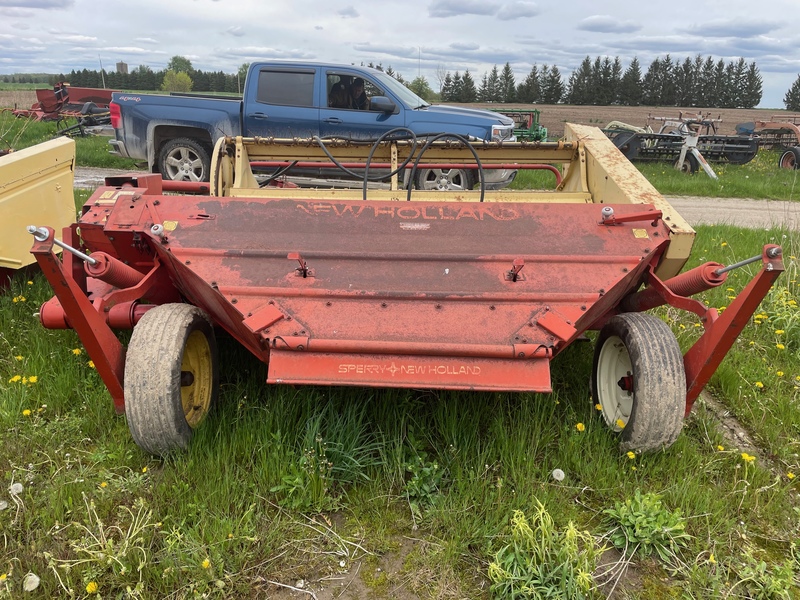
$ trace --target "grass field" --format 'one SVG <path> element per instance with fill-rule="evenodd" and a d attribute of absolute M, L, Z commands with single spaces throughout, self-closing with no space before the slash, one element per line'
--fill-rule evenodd
<path fill-rule="evenodd" d="M 34 313 L 53 293 L 42 274 L 17 273 L 0 306 L 0 597 L 81 598 L 540 598 L 638 598 L 800 598 L 800 348 L 800 241 L 796 232 L 700 226 L 689 267 L 709 261 L 729 264 L 759 254 L 764 243 L 781 243 L 787 269 L 748 324 L 684 426 L 678 441 L 666 451 L 644 455 L 623 452 L 589 397 L 592 343 L 576 343 L 554 362 L 552 395 L 351 388 L 267 386 L 265 367 L 230 338 L 221 337 L 221 400 L 186 452 L 161 461 L 138 449 L 74 332 L 42 329 Z M 726 284 L 699 297 L 721 311 L 758 270 L 750 265 L 732 272 Z M 700 322 L 687 313 L 664 309 L 654 311 L 669 324 L 685 349 L 699 336 Z M 776 175 L 753 164 L 725 172 L 745 190 L 769 189 Z M 660 188 L 669 184 L 672 173 L 650 173 Z M 89 192 L 78 192 L 75 206 L 81 206 Z"/>

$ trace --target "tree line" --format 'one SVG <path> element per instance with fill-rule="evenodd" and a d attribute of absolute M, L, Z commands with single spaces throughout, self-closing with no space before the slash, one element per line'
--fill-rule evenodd
<path fill-rule="evenodd" d="M 390 67 L 370 63 L 364 65 L 386 72 L 428 101 L 465 103 L 484 102 L 499 103 L 601 105 L 695 106 L 713 108 L 753 108 L 761 102 L 763 81 L 755 61 L 748 63 L 742 58 L 729 62 L 699 55 L 681 61 L 667 56 L 653 60 L 645 72 L 636 57 L 624 70 L 619 57 L 586 57 L 566 81 L 556 65 L 533 65 L 525 78 L 517 82 L 509 62 L 500 69 L 496 65 L 477 82 L 469 71 L 451 73 L 440 67 L 436 74 L 440 87 L 440 93 L 435 93 L 423 75 L 408 81 Z M 189 91 L 240 94 L 249 64 L 242 64 L 236 73 L 195 70 L 188 58 L 174 55 L 165 69 L 156 71 L 146 65 L 140 65 L 127 73 L 82 69 L 56 75 L 40 74 L 18 74 L 1 76 L 4 83 L 54 83 L 67 80 L 73 86 L 149 91 Z M 785 96 L 783 101 L 788 110 L 800 111 L 800 74 Z"/>
<path fill-rule="evenodd" d="M 496 65 L 482 77 L 480 85 L 476 86 L 470 73 L 446 72 L 441 83 L 441 101 L 448 102 L 542 103 L 547 104 L 563 103 L 575 105 L 606 105 L 699 106 L 713 108 L 753 108 L 761 101 L 763 81 L 755 62 L 747 64 L 744 59 L 728 62 L 700 56 L 673 61 L 668 53 L 664 58 L 655 58 L 644 74 L 636 57 L 624 71 L 619 57 L 586 57 L 565 83 L 557 66 L 533 64 L 531 70 L 522 82 L 517 83 L 509 62 L 500 71 Z M 800 83 L 796 94 L 800 97 Z"/>

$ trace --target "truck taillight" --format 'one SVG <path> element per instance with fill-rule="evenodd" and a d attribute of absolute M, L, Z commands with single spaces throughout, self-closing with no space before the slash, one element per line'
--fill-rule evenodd
<path fill-rule="evenodd" d="M 115 129 L 119 129 L 121 126 L 121 112 L 120 107 L 117 103 L 111 102 L 109 105 L 110 116 L 111 126 Z"/>

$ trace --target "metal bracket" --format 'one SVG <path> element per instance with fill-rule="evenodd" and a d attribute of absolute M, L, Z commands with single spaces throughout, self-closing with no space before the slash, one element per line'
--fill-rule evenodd
<path fill-rule="evenodd" d="M 296 276 L 306 278 L 314 278 L 314 270 L 309 268 L 307 263 L 300 254 L 296 252 L 292 252 L 287 254 L 287 259 L 292 260 L 297 260 L 299 264 L 299 267 L 295 269 Z"/>
<path fill-rule="evenodd" d="M 520 258 L 515 258 L 512 264 L 512 267 L 510 271 L 505 272 L 505 280 L 508 281 L 514 282 L 525 279 L 521 272 L 525 264 L 524 259 Z"/>

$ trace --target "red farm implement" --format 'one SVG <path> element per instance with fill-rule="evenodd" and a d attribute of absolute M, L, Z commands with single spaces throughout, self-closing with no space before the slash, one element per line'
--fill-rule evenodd
<path fill-rule="evenodd" d="M 73 328 L 79 335 L 139 446 L 161 455 L 185 446 L 216 397 L 219 367 L 213 329 L 225 330 L 268 366 L 268 383 L 551 392 L 550 362 L 589 330 L 598 330 L 592 388 L 608 426 L 619 433 L 624 447 L 645 451 L 669 446 L 679 435 L 685 415 L 783 267 L 778 246 L 768 245 L 754 261 L 763 264 L 759 273 L 722 314 L 689 296 L 723 283 L 729 268 L 708 263 L 680 275 L 693 243 L 694 231 L 597 128 L 567 125 L 567 141 L 474 145 L 442 141 L 427 145 L 422 156 L 409 141 L 379 142 L 373 146 L 334 141 L 325 148 L 309 140 L 221 139 L 214 151 L 211 183 L 189 186 L 212 195 L 167 195 L 169 183 L 154 175 L 111 178 L 84 205 L 79 222 L 57 234 L 49 227 L 30 227 L 35 240 L 32 250 L 57 295 L 41 307 L 40 318 L 47 328 Z M 335 154 L 337 162 L 399 169 L 435 164 L 442 168 L 559 167 L 564 179 L 550 191 L 429 191 L 310 189 L 261 187 L 251 165 L 277 169 L 301 161 L 328 163 Z M 696 314 L 706 331 L 684 356 L 666 323 L 643 311 L 665 304 Z M 134 329 L 126 349 L 114 330 Z M 53 252 L 54 242 L 66 249 L 61 260 Z"/>

